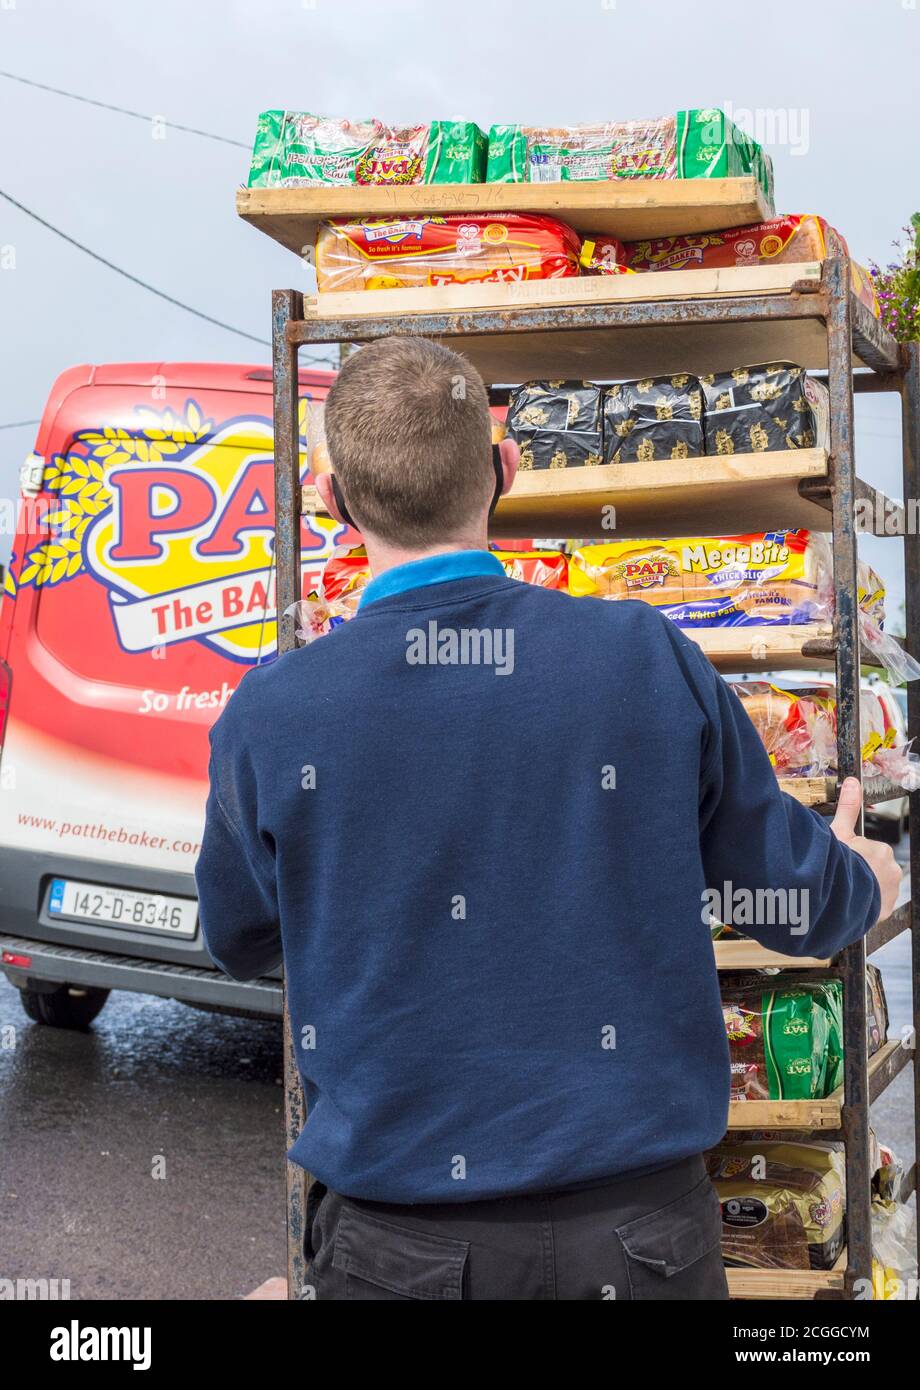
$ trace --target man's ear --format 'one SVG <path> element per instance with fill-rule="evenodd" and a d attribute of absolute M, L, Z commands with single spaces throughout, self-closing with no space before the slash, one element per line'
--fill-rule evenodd
<path fill-rule="evenodd" d="M 314 482 L 326 510 L 333 519 L 343 526 L 348 524 L 342 516 L 337 506 L 332 485 L 332 475 L 329 471 L 315 475 Z"/>
<path fill-rule="evenodd" d="M 520 452 L 518 444 L 515 440 L 506 436 L 499 444 L 499 449 L 503 467 L 504 483 L 502 491 L 503 495 L 508 493 L 512 486 L 517 472 L 520 456 Z"/>

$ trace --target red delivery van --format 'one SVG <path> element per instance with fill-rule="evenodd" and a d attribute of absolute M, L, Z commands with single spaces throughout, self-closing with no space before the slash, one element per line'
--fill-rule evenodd
<path fill-rule="evenodd" d="M 271 373 L 260 366 L 140 363 L 76 367 L 62 374 L 52 387 L 32 457 L 23 469 L 20 512 L 0 613 L 0 959 L 30 1018 L 60 1026 L 83 1026 L 96 1015 L 113 987 L 152 993 L 209 1008 L 273 1015 L 282 1012 L 278 978 L 239 985 L 214 968 L 199 933 L 193 872 L 203 826 L 210 727 L 248 667 L 271 660 L 276 651 Z M 358 542 L 358 535 L 326 519 L 303 519 L 304 592 L 310 591 L 335 544 Z M 304 477 L 308 402 L 323 399 L 333 378 L 329 372 L 300 372 Z"/>

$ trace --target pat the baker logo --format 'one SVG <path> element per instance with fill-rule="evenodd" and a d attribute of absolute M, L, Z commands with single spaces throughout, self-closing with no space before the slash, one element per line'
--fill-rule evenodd
<path fill-rule="evenodd" d="M 276 598 L 272 560 L 274 529 L 271 429 L 252 421 L 224 426 L 177 463 L 143 468 L 134 463 L 112 467 L 107 478 L 114 504 L 87 533 L 86 567 L 111 590 L 111 612 L 122 648 L 130 652 L 146 651 L 197 637 L 236 659 L 256 660 L 265 643 L 264 623 L 276 615 Z M 314 555 L 328 553 L 330 535 L 318 532 Z"/>
<path fill-rule="evenodd" d="M 72 1362 L 131 1361 L 134 1370 L 149 1370 L 151 1363 L 151 1327 L 107 1327 L 81 1326 L 77 1318 L 64 1325 L 52 1328 L 49 1355 L 53 1361 Z"/>
<path fill-rule="evenodd" d="M 676 577 L 679 572 L 676 561 L 672 557 L 656 556 L 624 561 L 613 569 L 614 577 L 622 577 L 627 589 L 637 589 L 641 591 L 664 585 L 669 578 Z"/>
<path fill-rule="evenodd" d="M 47 515 L 50 538 L 25 554 L 14 583 L 50 587 L 89 574 L 109 590 L 112 619 L 121 648 L 134 654 L 196 639 L 240 662 L 255 662 L 273 650 L 275 638 L 273 439 L 270 420 L 251 415 L 227 421 L 219 428 L 189 399 L 183 416 L 136 407 L 131 424 L 78 434 L 66 454 L 54 457 L 45 467 L 42 485 L 58 498 L 58 507 Z M 314 584 L 341 528 L 327 521 L 305 516 L 302 534 L 306 588 Z M 307 416 L 304 409 L 300 436 L 304 438 Z"/>

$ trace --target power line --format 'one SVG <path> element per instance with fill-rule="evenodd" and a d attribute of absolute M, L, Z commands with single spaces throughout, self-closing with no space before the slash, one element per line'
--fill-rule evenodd
<path fill-rule="evenodd" d="M 40 421 L 36 419 L 34 420 L 30 420 L 0 424 L 0 430 L 6 430 L 20 428 L 37 425 Z"/>
<path fill-rule="evenodd" d="M 270 341 L 229 324 L 193 307 L 152 285 L 112 262 L 74 238 L 24 205 L 0 188 L 0 196 L 23 213 L 57 236 L 109 269 L 167 302 L 211 324 L 264 346 L 271 347 Z M 339 364 L 329 357 L 315 357 L 310 359 L 311 363 L 324 363 L 334 368 Z"/>
<path fill-rule="evenodd" d="M 126 108 L 94 99 L 14 74 L 0 69 L 0 76 L 16 82 L 86 104 L 144 121 L 149 124 L 159 119 L 165 127 L 206 138 L 240 148 L 249 150 L 252 146 L 228 137 L 145 114 Z"/>
<path fill-rule="evenodd" d="M 111 270 L 170 303 L 216 326 L 265 346 L 271 346 L 269 341 L 225 323 L 192 307 L 160 290 L 104 258 L 35 213 L 0 189 L 0 196 L 40 224 Z M 158 118 L 113 104 L 104 102 L 20 76 L 0 69 L 0 76 L 40 90 L 45 91 L 86 104 L 148 122 Z M 249 150 L 250 146 L 234 139 L 164 119 L 163 124 L 167 127 Z M 309 363 L 337 368 L 340 364 L 334 358 L 310 356 Z"/>
<path fill-rule="evenodd" d="M 115 264 L 83 244 L 21 203 L 0 188 L 0 196 L 23 213 L 59 237 L 111 270 L 162 299 L 211 324 L 265 346 L 270 346 L 268 340 L 239 329 L 199 310 L 168 294 Z"/>

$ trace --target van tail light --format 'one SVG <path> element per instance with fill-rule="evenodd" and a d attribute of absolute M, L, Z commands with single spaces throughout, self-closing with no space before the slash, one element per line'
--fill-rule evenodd
<path fill-rule="evenodd" d="M 27 969 L 31 967 L 33 957 L 4 950 L 2 953 L 2 960 L 3 964 Z"/>
<path fill-rule="evenodd" d="M 0 660 L 0 749 L 3 744 L 10 701 L 11 679 L 10 667 L 4 662 Z"/>

